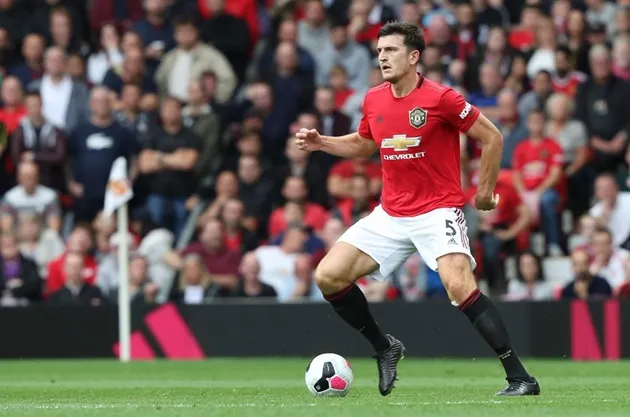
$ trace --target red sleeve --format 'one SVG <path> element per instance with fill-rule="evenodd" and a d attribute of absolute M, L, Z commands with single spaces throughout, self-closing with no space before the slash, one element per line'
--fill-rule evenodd
<path fill-rule="evenodd" d="M 463 96 L 452 89 L 448 89 L 441 97 L 440 102 L 440 110 L 444 118 L 452 125 L 462 132 L 465 132 L 472 126 L 479 116 L 480 112 L 477 108 L 466 101 Z"/>
<path fill-rule="evenodd" d="M 185 248 L 183 250 L 181 253 L 181 256 L 185 256 L 191 254 L 200 254 L 202 251 L 199 242 L 194 242 L 190 244 Z"/>
<path fill-rule="evenodd" d="M 365 98 L 363 102 L 362 109 L 362 117 L 359 125 L 358 132 L 361 137 L 372 140 L 374 139 L 370 128 L 368 120 L 367 107 L 367 103 L 368 93 Z"/>

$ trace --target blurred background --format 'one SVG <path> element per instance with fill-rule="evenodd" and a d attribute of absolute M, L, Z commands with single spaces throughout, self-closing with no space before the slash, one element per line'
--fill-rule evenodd
<path fill-rule="evenodd" d="M 478 213 L 473 206 L 481 149 L 474 139 L 461 136 L 462 186 L 471 202 L 466 208 L 469 238 L 480 266 L 475 273 L 485 293 L 508 301 L 630 297 L 630 149 L 630 1 L 508 0 L 0 0 L 0 149 L 1 307 L 15 307 L 46 303 L 96 306 L 117 303 L 118 276 L 117 249 L 124 238 L 130 243 L 129 278 L 132 304 L 148 306 L 165 303 L 204 304 L 237 298 L 265 298 L 279 303 L 323 301 L 312 280 L 312 271 L 341 233 L 376 206 L 382 185 L 378 155 L 373 159 L 344 160 L 321 153 L 309 155 L 296 149 L 292 137 L 299 128 L 315 128 L 325 135 L 342 135 L 356 131 L 366 90 L 382 82 L 374 48 L 379 27 L 391 19 L 419 24 L 428 40 L 418 70 L 428 79 L 454 87 L 498 125 L 505 141 L 499 184 L 500 206 L 492 212 Z M 447 297 L 438 277 L 416 253 L 386 283 L 362 279 L 360 285 L 371 302 L 409 301 Z M 101 214 L 111 165 L 120 155 L 127 158 L 134 190 L 129 230 L 116 230 L 116 220 Z"/>

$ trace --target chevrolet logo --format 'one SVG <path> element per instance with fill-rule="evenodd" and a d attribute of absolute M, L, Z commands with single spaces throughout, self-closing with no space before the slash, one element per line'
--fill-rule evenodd
<path fill-rule="evenodd" d="M 381 144 L 381 148 L 392 148 L 396 151 L 405 151 L 411 147 L 415 147 L 419 145 L 421 141 L 421 137 L 413 137 L 407 138 L 405 134 L 395 135 L 391 138 L 384 139 Z"/>

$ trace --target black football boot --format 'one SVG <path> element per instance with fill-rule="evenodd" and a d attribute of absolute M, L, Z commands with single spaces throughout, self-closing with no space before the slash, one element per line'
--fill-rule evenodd
<path fill-rule="evenodd" d="M 508 386 L 502 390 L 496 393 L 495 396 L 519 396 L 540 395 L 540 388 L 539 384 L 535 378 L 532 378 L 532 381 L 526 381 L 515 379 L 508 379 Z"/>
<path fill-rule="evenodd" d="M 377 361 L 377 363 L 379 374 L 379 390 L 381 395 L 385 396 L 391 393 L 392 389 L 394 388 L 394 384 L 397 379 L 397 363 L 404 357 L 406 350 L 402 343 L 392 336 L 388 334 L 387 337 L 390 342 L 390 346 L 386 349 L 373 356 Z"/>

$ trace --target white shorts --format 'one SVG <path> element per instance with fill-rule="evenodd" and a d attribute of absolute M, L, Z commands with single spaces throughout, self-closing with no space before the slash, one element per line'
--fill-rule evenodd
<path fill-rule="evenodd" d="M 392 217 L 379 205 L 366 217 L 360 220 L 352 226 L 340 237 L 338 241 L 348 243 L 367 254 L 379 264 L 379 269 L 369 276 L 379 280 L 385 279 L 398 269 L 412 254 L 418 251 L 424 261 L 432 270 L 437 271 L 437 259 L 444 255 L 452 253 L 462 253 L 468 255 L 473 271 L 476 267 L 476 262 L 471 253 L 466 224 L 462 210 L 453 208 L 441 208 L 413 217 Z"/>

